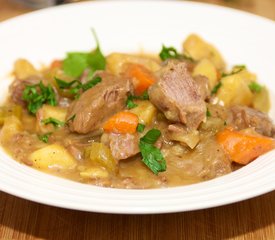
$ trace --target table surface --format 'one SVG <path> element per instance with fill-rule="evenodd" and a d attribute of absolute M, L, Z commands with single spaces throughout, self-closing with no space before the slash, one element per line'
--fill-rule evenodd
<path fill-rule="evenodd" d="M 228 239 L 241 240 L 275 240 L 275 192 L 269 193 L 252 199 L 229 205 L 210 209 L 181 213 L 173 214 L 151 215 L 118 215 L 89 213 L 52 207 L 28 201 L 0 192 L 0 239 L 108 239 L 117 240 L 140 239 L 170 239 L 182 239 L 191 240 L 195 239 L 212 240 Z M 275 20 L 275 0 L 228 0 L 224 2 L 217 0 L 208 0 L 204 1 L 246 10 Z M 25 13 L 31 10 L 17 5 L 5 0 L 0 0 L 0 21 Z"/>

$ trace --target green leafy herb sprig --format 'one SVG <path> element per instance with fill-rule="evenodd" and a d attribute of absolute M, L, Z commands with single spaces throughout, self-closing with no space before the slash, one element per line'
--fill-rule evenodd
<path fill-rule="evenodd" d="M 161 134 L 161 132 L 157 129 L 151 129 L 141 138 L 139 144 L 139 148 L 141 152 L 142 157 L 142 161 L 153 173 L 157 175 L 160 172 L 162 172 L 166 170 L 166 162 L 160 150 L 154 146 L 155 142 L 157 141 Z"/>
<path fill-rule="evenodd" d="M 23 92 L 22 98 L 27 104 L 27 108 L 30 113 L 35 114 L 39 108 L 41 108 L 43 104 L 47 103 L 48 104 L 54 106 L 58 105 L 57 104 L 55 93 L 52 86 L 51 85 L 45 86 L 41 80 L 39 84 L 29 85 L 26 86 Z"/>

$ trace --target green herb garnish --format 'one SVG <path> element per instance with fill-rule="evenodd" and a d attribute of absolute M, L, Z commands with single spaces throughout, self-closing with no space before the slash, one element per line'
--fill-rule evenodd
<path fill-rule="evenodd" d="M 208 108 L 207 107 L 206 115 L 207 117 L 211 117 L 212 115 Z"/>
<path fill-rule="evenodd" d="M 126 102 L 126 106 L 129 110 L 130 109 L 134 108 L 138 106 L 139 105 L 135 103 L 134 100 L 149 100 L 149 98 L 148 91 L 144 91 L 142 95 L 138 96 L 134 95 L 129 95 L 127 98 Z"/>
<path fill-rule="evenodd" d="M 66 124 L 65 123 L 57 119 L 50 117 L 51 118 L 43 119 L 41 122 L 46 125 L 50 124 L 54 124 L 52 125 L 56 128 L 62 127 Z"/>
<path fill-rule="evenodd" d="M 54 106 L 58 105 L 57 104 L 55 93 L 52 86 L 51 85 L 45 86 L 41 81 L 39 84 L 29 85 L 26 86 L 23 92 L 22 99 L 27 102 L 27 108 L 30 113 L 35 114 L 39 108 L 41 108 L 43 104 L 47 103 L 48 104 Z"/>
<path fill-rule="evenodd" d="M 160 150 L 153 145 L 158 139 L 160 137 L 161 133 L 159 130 L 155 129 L 151 129 L 146 133 L 144 137 L 141 138 L 139 144 L 139 148 L 141 152 L 142 158 L 143 163 L 156 175 L 160 172 L 162 172 L 166 170 L 166 162 Z"/>
<path fill-rule="evenodd" d="M 219 82 L 219 83 L 215 85 L 211 92 L 211 95 L 216 94 L 221 86 L 222 86 L 222 82 Z"/>
<path fill-rule="evenodd" d="M 140 133 L 142 133 L 144 131 L 145 127 L 145 126 L 146 125 L 142 124 L 139 123 L 137 127 L 137 131 Z"/>
<path fill-rule="evenodd" d="M 68 53 L 66 58 L 64 59 L 63 64 L 63 69 L 65 73 L 69 76 L 76 78 L 80 77 L 85 69 L 89 69 L 93 73 L 97 70 L 104 70 L 106 65 L 106 61 L 100 49 L 100 47 L 98 39 L 96 34 L 94 30 L 92 30 L 96 43 L 96 47 L 93 51 L 89 53 L 81 52 L 72 52 Z"/>
<path fill-rule="evenodd" d="M 222 77 L 221 75 L 222 78 L 236 74 L 246 69 L 246 66 L 244 65 L 236 65 L 232 68 L 234 69 L 229 73 L 222 73 Z"/>
<path fill-rule="evenodd" d="M 48 143 L 49 138 L 52 133 L 53 132 L 50 132 L 42 135 L 38 135 L 39 140 L 45 143 Z"/>
<path fill-rule="evenodd" d="M 252 82 L 248 85 L 251 91 L 257 93 L 261 92 L 262 88 L 262 86 L 256 82 Z"/>
<path fill-rule="evenodd" d="M 194 62 L 194 58 L 193 60 L 190 56 L 188 56 L 185 54 L 179 54 L 175 48 L 173 47 L 167 47 L 164 45 L 163 44 L 161 52 L 159 53 L 159 57 L 164 61 L 168 59 L 182 59 L 187 60 L 193 62 Z"/>
<path fill-rule="evenodd" d="M 71 120 L 73 122 L 76 116 L 76 114 L 73 115 L 69 118 L 67 119 L 66 124 L 68 124 Z"/>
<path fill-rule="evenodd" d="M 83 84 L 80 81 L 76 80 L 70 81 L 72 82 L 67 82 L 63 80 L 56 78 L 55 79 L 57 84 L 60 89 L 69 89 L 69 93 L 73 95 L 76 99 L 77 98 L 81 95 L 80 94 L 81 89 L 83 92 L 86 91 L 102 81 L 102 79 L 98 76 L 93 79 Z"/>

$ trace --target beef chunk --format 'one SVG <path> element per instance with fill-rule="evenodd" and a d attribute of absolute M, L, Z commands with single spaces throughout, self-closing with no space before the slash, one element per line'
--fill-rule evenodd
<path fill-rule="evenodd" d="M 275 129 L 271 119 L 266 115 L 266 114 L 254 109 L 244 106 L 234 106 L 230 109 L 230 113 L 228 118 L 227 123 L 231 124 L 237 127 L 239 130 L 247 128 L 254 128 L 257 133 L 267 136 L 273 136 L 275 131 L 273 130 Z"/>
<path fill-rule="evenodd" d="M 194 79 L 197 84 L 199 91 L 200 96 L 204 99 L 204 100 L 209 98 L 211 94 L 209 87 L 209 81 L 207 77 L 200 75 L 196 76 L 195 75 Z"/>
<path fill-rule="evenodd" d="M 167 65 L 160 70 L 159 78 L 157 82 L 149 88 L 149 95 L 151 102 L 155 105 L 162 111 L 163 111 L 167 119 L 173 122 L 180 122 L 186 124 L 186 126 L 192 129 L 198 128 L 199 124 L 205 119 L 206 113 L 206 105 L 204 101 L 205 96 L 202 93 L 198 85 L 194 79 L 193 79 L 188 71 L 186 63 L 182 62 L 168 61 Z"/>
<path fill-rule="evenodd" d="M 118 134 L 112 133 L 108 134 L 106 133 L 102 136 L 101 140 L 103 143 L 110 147 L 112 154 L 113 157 L 117 160 L 119 160 L 126 159 L 135 155 L 139 152 L 139 148 L 138 143 L 139 145 L 139 137 L 137 133 L 135 134 Z"/>
<path fill-rule="evenodd" d="M 68 118 L 75 116 L 73 121 L 69 121 L 69 129 L 73 132 L 84 133 L 84 134 L 100 128 L 104 121 L 112 115 L 121 110 L 125 107 L 125 103 L 128 95 L 132 92 L 132 86 L 131 82 L 127 79 L 119 78 L 113 75 L 105 73 L 101 73 L 102 82 L 93 87 L 82 94 L 79 99 L 74 101 L 69 108 L 68 114 Z"/>

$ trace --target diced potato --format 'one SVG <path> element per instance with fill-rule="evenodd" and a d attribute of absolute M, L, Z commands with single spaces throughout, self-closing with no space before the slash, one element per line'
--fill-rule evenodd
<path fill-rule="evenodd" d="M 38 73 L 38 72 L 30 62 L 24 59 L 19 59 L 15 62 L 14 67 L 14 73 L 16 77 L 16 78 L 21 79 L 25 79 L 31 76 L 37 75 Z"/>
<path fill-rule="evenodd" d="M 222 70 L 225 68 L 225 63 L 223 59 L 223 58 L 217 49 L 212 45 L 204 41 L 202 38 L 195 34 L 191 34 L 185 41 L 183 45 L 184 51 L 188 53 L 193 59 L 197 61 L 201 60 L 205 58 L 209 59 L 215 66 L 217 69 Z"/>
<path fill-rule="evenodd" d="M 157 110 L 155 106 L 149 101 L 145 100 L 147 101 L 138 101 L 136 102 L 138 106 L 129 111 L 137 115 L 139 119 L 140 123 L 147 125 L 150 125 L 153 121 L 156 116 L 157 112 Z"/>
<path fill-rule="evenodd" d="M 14 105 L 10 106 L 4 106 L 0 107 L 0 125 L 4 124 L 5 119 L 10 116 L 14 116 L 18 118 L 19 119 L 21 119 L 22 111 L 22 107 L 19 105 Z"/>
<path fill-rule="evenodd" d="M 118 75 L 124 71 L 125 69 L 125 64 L 129 63 L 133 63 L 140 64 L 144 66 L 149 70 L 153 72 L 157 71 L 160 69 L 160 65 L 155 59 L 145 56 L 140 56 L 127 54 L 117 53 L 113 53 L 108 56 L 107 55 L 106 61 L 107 65 L 106 66 L 107 70 L 116 75 Z"/>
<path fill-rule="evenodd" d="M 195 146 L 199 143 L 200 139 L 199 132 L 197 130 L 193 130 L 195 131 L 188 132 L 185 134 L 174 132 L 170 134 L 170 139 L 176 141 L 178 141 L 185 144 L 191 148 L 191 149 L 195 148 Z"/>
<path fill-rule="evenodd" d="M 253 100 L 252 105 L 254 108 L 266 113 L 270 110 L 270 100 L 269 93 L 266 87 L 262 87 L 261 91 L 253 94 Z"/>
<path fill-rule="evenodd" d="M 241 78 L 245 81 L 246 81 L 247 84 L 250 84 L 252 82 L 257 82 L 257 76 L 254 74 L 250 72 L 245 69 L 238 73 L 238 74 L 240 77 Z"/>
<path fill-rule="evenodd" d="M 85 157 L 89 159 L 94 163 L 105 168 L 109 171 L 112 172 L 116 172 L 117 170 L 117 164 L 111 153 L 111 150 L 106 146 L 102 143 L 97 142 L 93 142 L 91 146 L 86 149 L 85 153 Z"/>
<path fill-rule="evenodd" d="M 235 105 L 245 105 L 247 106 L 251 105 L 253 99 L 253 95 L 249 88 L 247 83 L 242 77 L 240 74 L 235 74 L 223 78 L 221 81 L 222 85 L 219 89 L 217 94 L 217 98 L 224 103 L 224 106 L 229 107 Z"/>
<path fill-rule="evenodd" d="M 49 132 L 54 130 L 54 126 L 50 124 L 46 125 L 42 122 L 44 120 L 49 118 L 53 118 L 58 120 L 62 122 L 64 122 L 66 121 L 67 109 L 56 106 L 47 105 L 43 105 L 42 108 L 39 109 L 36 115 L 37 119 L 37 125 L 36 123 L 37 130 L 43 133 Z"/>
<path fill-rule="evenodd" d="M 22 122 L 16 117 L 12 115 L 13 116 L 6 117 L 4 123 L 3 127 L 2 128 L 0 134 L 0 139 L 2 144 L 9 142 L 12 137 L 13 136 L 18 133 L 22 131 L 23 129 Z"/>
<path fill-rule="evenodd" d="M 48 146 L 47 146 L 38 150 L 37 150 L 30 155 L 30 159 L 33 163 L 33 166 L 40 169 L 63 169 L 65 170 L 74 169 L 76 165 L 76 161 L 70 153 L 62 146 L 58 144 L 53 144 Z"/>
<path fill-rule="evenodd" d="M 217 83 L 218 79 L 217 70 L 214 65 L 211 61 L 205 58 L 204 58 L 196 65 L 193 71 L 193 76 L 202 75 L 208 78 L 209 82 L 209 86 L 212 90 Z"/>
<path fill-rule="evenodd" d="M 87 179 L 97 179 L 108 178 L 109 176 L 108 172 L 105 170 L 99 167 L 94 167 L 86 169 L 85 170 L 80 172 L 80 176 Z"/>

